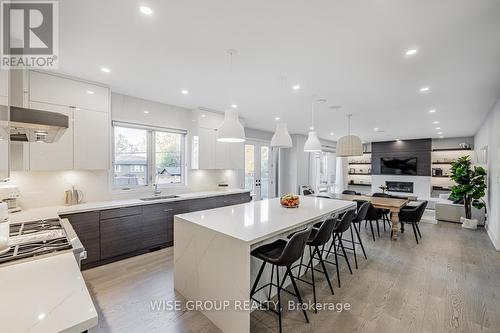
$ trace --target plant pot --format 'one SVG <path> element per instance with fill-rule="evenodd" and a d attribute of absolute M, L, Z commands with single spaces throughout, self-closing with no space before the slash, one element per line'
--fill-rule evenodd
<path fill-rule="evenodd" d="M 463 217 L 461 217 L 460 220 L 462 224 L 462 228 L 471 229 L 477 229 L 478 221 L 477 219 L 467 219 Z"/>

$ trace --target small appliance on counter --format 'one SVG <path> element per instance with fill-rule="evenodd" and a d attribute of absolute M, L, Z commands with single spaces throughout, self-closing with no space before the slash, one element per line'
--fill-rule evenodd
<path fill-rule="evenodd" d="M 4 185 L 0 185 L 0 202 L 3 202 L 7 204 L 8 210 L 9 213 L 13 213 L 21 211 L 21 209 L 18 205 L 17 199 L 19 198 L 20 194 L 19 189 L 14 185 L 10 185 L 2 184 Z"/>
<path fill-rule="evenodd" d="M 68 205 L 74 205 L 79 204 L 83 202 L 83 192 L 79 190 L 75 189 L 74 185 L 71 190 L 69 190 L 65 191 L 65 204 Z"/>

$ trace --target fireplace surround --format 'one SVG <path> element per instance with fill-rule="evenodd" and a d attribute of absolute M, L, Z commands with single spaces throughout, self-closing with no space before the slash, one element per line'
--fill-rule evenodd
<path fill-rule="evenodd" d="M 412 193 L 414 192 L 414 183 L 412 182 L 391 181 L 386 181 L 387 190 L 390 192 Z"/>

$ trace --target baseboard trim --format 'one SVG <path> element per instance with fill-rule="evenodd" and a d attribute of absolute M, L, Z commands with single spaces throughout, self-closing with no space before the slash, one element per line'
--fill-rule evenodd
<path fill-rule="evenodd" d="M 491 228 L 485 228 L 487 229 L 487 233 L 494 247 L 497 251 L 500 251 L 500 245 L 498 241 L 498 240 L 494 234 L 490 229 Z"/>

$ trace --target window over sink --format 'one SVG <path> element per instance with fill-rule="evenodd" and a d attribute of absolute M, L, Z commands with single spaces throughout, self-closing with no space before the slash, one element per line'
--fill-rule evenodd
<path fill-rule="evenodd" d="M 161 186 L 180 185 L 185 185 L 185 143 L 186 131 L 118 122 L 113 122 L 114 149 L 113 154 L 113 189 L 126 189 L 146 187 L 156 183 Z"/>

